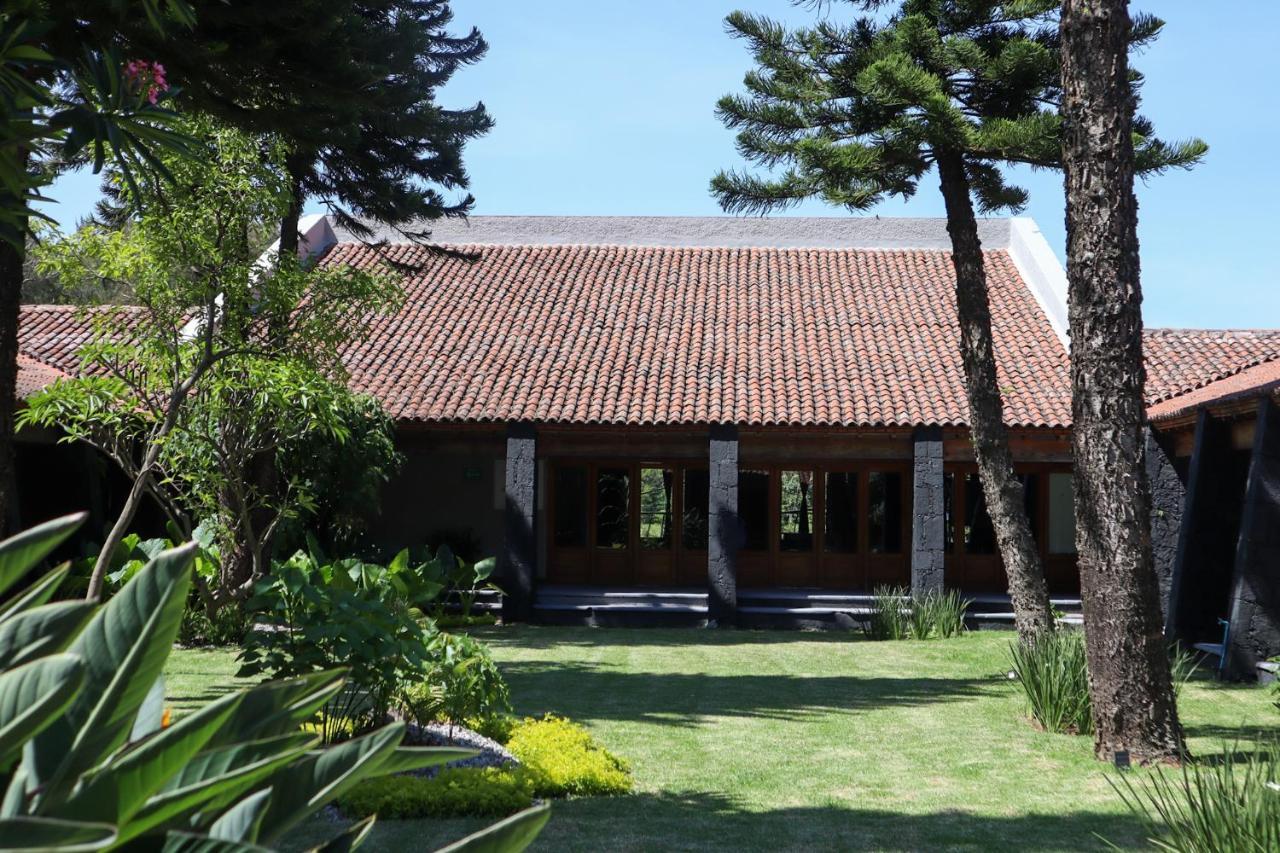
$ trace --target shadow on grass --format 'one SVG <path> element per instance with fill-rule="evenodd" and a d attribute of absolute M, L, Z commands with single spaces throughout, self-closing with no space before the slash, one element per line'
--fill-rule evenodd
<path fill-rule="evenodd" d="M 1042 850 L 1065 851 L 1109 849 L 1101 838 L 1130 849 L 1143 843 L 1142 824 L 1128 812 L 1066 811 L 1049 814 L 985 815 L 956 810 L 919 813 L 841 804 L 820 807 L 752 808 L 725 794 L 705 792 L 676 792 L 660 794 L 640 794 L 619 798 L 592 798 L 553 802 L 551 820 L 530 850 L 561 851 L 807 851 Z M 452 821 L 378 821 L 365 851 L 432 850 L 485 824 L 482 820 Z"/>
<path fill-rule="evenodd" d="M 649 722 L 674 726 L 696 726 L 709 717 L 752 717 L 792 720 L 835 713 L 852 714 L 877 708 L 922 706 L 991 696 L 1007 689 L 1002 682 L 980 679 L 770 675 L 716 675 L 701 673 L 660 673 L 616 671 L 603 665 L 532 662 L 516 662 L 499 665 L 523 714 L 552 711 L 585 721 L 606 719 Z"/>

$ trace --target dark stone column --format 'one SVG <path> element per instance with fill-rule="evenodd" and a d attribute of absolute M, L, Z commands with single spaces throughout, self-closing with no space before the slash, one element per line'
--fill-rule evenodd
<path fill-rule="evenodd" d="M 1280 651 L 1280 413 L 1270 399 L 1264 397 L 1259 402 L 1233 575 L 1230 617 L 1230 646 L 1228 652 L 1227 675 L 1236 678 L 1252 678 L 1256 673 L 1255 664 Z"/>
<path fill-rule="evenodd" d="M 517 423 L 508 427 L 505 469 L 505 538 L 501 569 L 502 584 L 505 594 L 503 601 L 503 621 L 525 621 L 531 617 L 537 565 L 536 500 L 536 440 L 534 428 L 531 424 Z"/>
<path fill-rule="evenodd" d="M 731 425 L 719 425 L 711 427 L 709 451 L 709 496 L 708 513 L 709 537 L 708 546 L 709 618 L 719 624 L 732 624 L 736 617 L 737 605 L 737 555 L 741 542 L 741 532 L 738 511 L 738 468 L 739 452 L 738 429 Z"/>
<path fill-rule="evenodd" d="M 942 591 L 944 585 L 945 539 L 945 483 L 943 467 L 943 447 L 942 430 L 938 427 L 919 427 L 913 434 L 914 455 L 912 544 L 911 563 L 911 585 L 913 594 L 932 590 Z"/>
<path fill-rule="evenodd" d="M 1159 585 L 1162 612 L 1168 625 L 1170 596 L 1184 506 L 1187 493 L 1186 486 L 1158 435 L 1149 426 L 1146 431 L 1146 466 L 1152 497 L 1151 536 L 1154 566 Z"/>
<path fill-rule="evenodd" d="M 1234 541 L 1235 530 L 1225 517 L 1222 506 L 1230 500 L 1223 482 L 1228 480 L 1230 438 L 1223 426 L 1202 410 L 1198 416 L 1186 484 L 1186 493 L 1170 580 L 1169 604 L 1166 614 L 1166 636 L 1190 642 L 1208 640 L 1213 634 L 1213 614 L 1205 612 L 1206 602 L 1211 598 L 1212 574 L 1224 570 L 1215 559 L 1215 550 L 1221 553 L 1223 543 L 1228 540 Z"/>

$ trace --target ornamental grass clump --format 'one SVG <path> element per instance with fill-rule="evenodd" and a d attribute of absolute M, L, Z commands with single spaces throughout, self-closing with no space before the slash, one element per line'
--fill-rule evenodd
<path fill-rule="evenodd" d="M 1050 733 L 1087 734 L 1092 730 L 1091 708 L 1088 686 L 1085 647 L 1083 633 L 1072 630 L 1056 630 L 1041 635 L 1028 644 L 1014 642 L 1010 647 L 1010 656 L 1013 673 L 1026 696 L 1029 713 L 1038 725 Z"/>
<path fill-rule="evenodd" d="M 927 639 L 935 637 L 939 639 L 948 639 L 960 635 L 964 630 L 964 619 L 968 601 L 964 599 L 955 591 L 930 590 L 921 594 L 912 596 L 909 620 L 911 636 L 916 639 Z"/>
<path fill-rule="evenodd" d="M 1107 780 L 1143 824 L 1149 840 L 1159 850 L 1225 853 L 1257 853 L 1280 850 L 1280 741 L 1257 743 L 1252 750 L 1241 749 L 1238 745 L 1226 745 L 1222 754 L 1211 761 L 1185 762 L 1178 770 L 1160 769 L 1146 775 L 1126 774 Z"/>
<path fill-rule="evenodd" d="M 874 588 L 870 611 L 866 624 L 866 633 L 871 640 L 901 640 L 909 637 L 911 628 L 909 617 L 904 605 L 908 592 L 903 586 L 878 586 Z"/>

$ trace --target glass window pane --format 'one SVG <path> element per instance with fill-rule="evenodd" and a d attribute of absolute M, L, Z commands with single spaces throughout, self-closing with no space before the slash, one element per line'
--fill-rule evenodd
<path fill-rule="evenodd" d="M 646 549 L 657 549 L 670 548 L 672 541 L 673 508 L 674 470 L 665 468 L 642 468 L 640 474 L 640 546 Z"/>
<path fill-rule="evenodd" d="M 857 501 L 857 472 L 827 472 L 825 476 L 826 484 L 824 511 L 825 518 L 824 539 L 824 550 L 835 553 L 855 553 L 857 549 L 858 508 Z"/>
<path fill-rule="evenodd" d="M 739 516 L 744 532 L 743 546 L 744 550 L 761 551 L 769 550 L 769 487 L 770 473 L 765 470 L 740 470 L 739 475 Z"/>
<path fill-rule="evenodd" d="M 1072 475 L 1068 473 L 1050 473 L 1049 478 L 1048 513 L 1048 550 L 1050 554 L 1061 555 L 1076 554 Z"/>
<path fill-rule="evenodd" d="M 950 554 L 954 552 L 954 528 L 955 524 L 954 507 L 954 500 L 955 476 L 951 473 L 944 473 L 944 552 Z"/>
<path fill-rule="evenodd" d="M 900 553 L 902 549 L 902 475 L 897 472 L 870 472 L 868 483 L 868 520 L 869 552 L 874 553 Z"/>
<path fill-rule="evenodd" d="M 599 468 L 597 476 L 596 547 L 615 549 L 625 549 L 628 545 L 630 474 L 627 468 Z"/>
<path fill-rule="evenodd" d="M 587 505 L 587 470 L 585 466 L 557 466 L 554 475 L 554 544 L 558 547 L 585 547 L 587 543 Z"/>
<path fill-rule="evenodd" d="M 780 550 L 788 552 L 803 552 L 813 550 L 813 489 L 814 477 L 812 471 L 782 471 L 781 475 L 780 508 Z"/>
<path fill-rule="evenodd" d="M 985 506 L 985 496 L 978 475 L 974 473 L 966 473 L 964 480 L 966 512 L 964 522 L 964 543 L 966 554 L 987 555 L 996 553 L 996 547 L 994 530 Z"/>
<path fill-rule="evenodd" d="M 705 469 L 684 469 L 682 535 L 683 547 L 690 550 L 707 550 L 708 534 L 709 471 Z"/>

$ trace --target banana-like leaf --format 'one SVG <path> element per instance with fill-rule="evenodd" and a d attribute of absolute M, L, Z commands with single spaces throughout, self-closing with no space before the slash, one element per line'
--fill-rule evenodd
<path fill-rule="evenodd" d="M 377 776 L 391 775 L 442 765 L 454 761 L 470 758 L 480 754 L 475 750 L 446 747 L 399 747 L 387 757 L 377 769 Z"/>
<path fill-rule="evenodd" d="M 98 611 L 69 649 L 85 661 L 85 685 L 59 722 L 40 733 L 26 753 L 23 764 L 40 790 L 35 811 L 43 813 L 43 803 L 55 803 L 66 797 L 80 775 L 99 763 L 126 740 L 137 712 L 163 668 L 177 633 L 191 583 L 190 565 L 196 545 L 190 544 L 157 555 Z"/>
<path fill-rule="evenodd" d="M 138 710 L 128 739 L 131 743 L 142 739 L 163 728 L 164 720 L 164 713 L 166 694 L 164 678 L 162 674 L 153 684 Z"/>
<path fill-rule="evenodd" d="M 270 737 L 296 731 L 301 723 L 308 720 L 342 688 L 346 670 L 327 670 L 284 680 L 268 682 L 250 689 L 224 730 L 211 740 L 210 747 Z"/>
<path fill-rule="evenodd" d="M 54 593 L 70 571 L 70 563 L 64 563 L 46 574 L 12 599 L 0 605 L 0 624 L 31 608 L 37 607 L 49 601 Z"/>
<path fill-rule="evenodd" d="M 61 652 L 72 642 L 96 609 L 95 603 L 80 601 L 69 601 L 42 606 L 19 613 L 0 624 L 0 667 L 10 669 L 32 660 Z"/>
<path fill-rule="evenodd" d="M 30 817 L 17 817 L 0 820 L 0 851 L 38 851 L 45 850 L 67 853 L 102 850 L 114 843 L 116 837 L 115 828 L 109 825 Z"/>
<path fill-rule="evenodd" d="M 83 779 L 73 795 L 63 802 L 44 809 L 44 813 L 57 817 L 72 817 L 114 824 L 119 827 L 119 841 L 123 842 L 158 825 L 181 809 L 150 809 L 146 820 L 133 819 L 140 808 L 197 755 L 212 736 L 227 720 L 243 696 L 231 693 L 204 707 L 173 725 L 123 750 Z"/>
<path fill-rule="evenodd" d="M 268 787 L 241 800 L 233 807 L 219 817 L 209 826 L 208 837 L 222 840 L 249 843 L 255 842 L 273 789 Z"/>
<path fill-rule="evenodd" d="M 78 513 L 49 521 L 0 542 L 0 595 L 6 591 L 75 531 L 87 517 L 87 513 Z"/>
<path fill-rule="evenodd" d="M 200 812 L 211 819 L 274 773 L 306 756 L 306 750 L 316 742 L 315 738 L 300 733 L 202 753 L 194 758 L 133 816 L 131 824 L 153 826 Z"/>
<path fill-rule="evenodd" d="M 524 810 L 482 830 L 440 849 L 437 853 L 501 853 L 519 853 L 529 846 L 541 831 L 550 817 L 550 807 L 544 804 Z"/>
<path fill-rule="evenodd" d="M 48 726 L 56 722 L 67 706 L 72 702 L 84 680 L 84 666 L 80 658 L 71 654 L 61 654 L 42 658 L 0 674 L 0 771 L 6 769 L 22 750 L 24 744 Z"/>
<path fill-rule="evenodd" d="M 376 816 L 372 815 L 350 826 L 338 835 L 323 844 L 310 849 L 307 853 L 349 853 L 360 845 L 365 839 L 374 826 Z"/>
<path fill-rule="evenodd" d="M 162 853 L 274 853 L 270 849 L 247 843 L 214 838 L 187 832 L 171 831 L 166 835 L 164 844 L 161 849 Z"/>
<path fill-rule="evenodd" d="M 272 777 L 271 784 L 275 791 L 271 805 L 263 822 L 260 841 L 273 844 L 285 832 L 366 777 L 377 774 L 380 766 L 396 749 L 403 736 L 404 724 L 389 724 L 368 734 L 328 748 L 321 752 L 311 752 L 304 759 L 286 767 Z"/>

